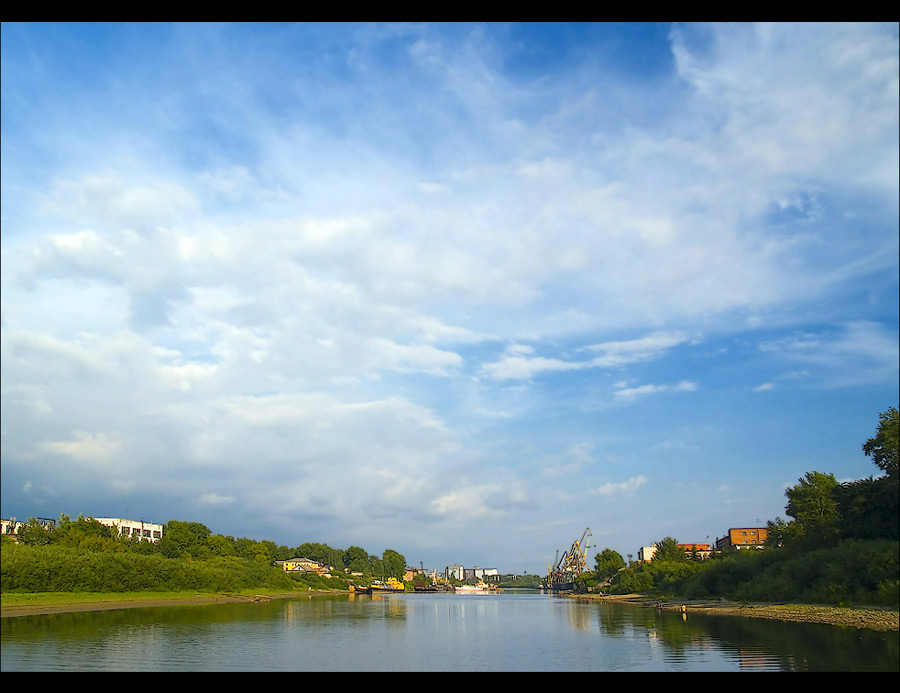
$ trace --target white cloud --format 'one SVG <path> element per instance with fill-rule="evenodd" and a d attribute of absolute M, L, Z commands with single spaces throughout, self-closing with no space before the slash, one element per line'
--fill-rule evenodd
<path fill-rule="evenodd" d="M 687 391 L 705 399 L 733 389 L 782 390 L 795 384 L 887 388 L 896 382 L 898 46 L 896 25 L 706 25 L 674 27 L 670 43 L 639 54 L 654 64 L 650 72 L 616 53 L 519 42 L 518 33 L 544 34 L 542 26 L 286 26 L 272 33 L 252 26 L 173 28 L 177 41 L 153 43 L 159 71 L 136 70 L 123 51 L 105 65 L 108 89 L 56 82 L 57 48 L 39 25 L 4 25 L 4 31 L 28 35 L 29 57 L 4 40 L 2 394 L 4 481 L 62 484 L 60 471 L 121 463 L 158 500 L 176 498 L 200 513 L 226 507 L 267 527 L 334 528 L 337 543 L 350 532 L 420 531 L 415 546 L 434 541 L 461 516 L 501 521 L 527 507 L 538 533 L 561 521 L 548 499 L 567 498 L 566 515 L 604 519 L 600 508 L 578 506 L 585 473 L 676 451 L 667 422 L 682 414 L 683 398 L 654 398 L 656 430 L 649 433 L 632 408 L 608 406 L 608 384 L 619 403 Z M 644 476 L 595 488 L 600 495 L 649 490 Z M 46 59 L 45 74 L 16 77 L 31 55 Z M 95 47 L 72 25 L 53 29 L 80 37 L 70 43 L 91 54 Z M 573 26 L 578 35 L 603 36 L 612 28 Z M 235 53 L 227 32 L 240 33 L 246 49 Z M 704 386 L 671 376 L 702 372 Z M 136 30 L 136 51 L 149 46 Z"/>
<path fill-rule="evenodd" d="M 643 474 L 630 478 L 624 482 L 616 483 L 606 483 L 597 488 L 592 491 L 593 494 L 609 497 L 624 495 L 633 495 L 638 489 L 647 484 L 648 480 Z"/>
<path fill-rule="evenodd" d="M 233 505 L 236 499 L 231 495 L 220 495 L 213 492 L 202 494 L 198 500 L 201 505 L 218 506 L 220 507 Z"/>
<path fill-rule="evenodd" d="M 600 343 L 583 347 L 579 351 L 601 352 L 599 355 L 585 361 L 567 361 L 552 358 L 525 356 L 519 354 L 531 354 L 534 349 L 518 346 L 508 350 L 497 362 L 484 364 L 481 368 L 483 374 L 494 380 L 529 379 L 544 372 L 569 371 L 596 368 L 613 368 L 657 358 L 668 349 L 685 342 L 687 338 L 679 333 L 654 333 L 642 338 L 631 340 Z"/>
<path fill-rule="evenodd" d="M 682 381 L 673 385 L 655 385 L 651 384 L 619 389 L 615 391 L 614 396 L 618 399 L 632 400 L 641 397 L 653 394 L 675 392 L 691 392 L 697 389 L 696 383 L 689 381 Z"/>
<path fill-rule="evenodd" d="M 121 462 L 121 455 L 123 451 L 123 444 L 116 436 L 103 433 L 92 434 L 84 431 L 76 431 L 72 440 L 64 441 L 49 441 L 40 443 L 38 447 L 45 452 L 66 456 L 77 462 L 98 466 L 104 466 L 114 463 Z"/>

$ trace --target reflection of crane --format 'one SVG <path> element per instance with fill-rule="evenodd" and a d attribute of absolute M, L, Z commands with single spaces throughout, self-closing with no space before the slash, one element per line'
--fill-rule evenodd
<path fill-rule="evenodd" d="M 574 541 L 568 551 L 564 552 L 561 559 L 557 550 L 557 559 L 554 565 L 548 565 L 548 571 L 547 586 L 554 591 L 564 591 L 575 590 L 575 578 L 588 570 L 586 554 L 592 537 L 590 529 L 587 527 L 580 540 Z"/>

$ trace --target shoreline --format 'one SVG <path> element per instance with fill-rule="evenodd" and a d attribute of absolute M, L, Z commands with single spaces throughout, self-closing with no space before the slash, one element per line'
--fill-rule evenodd
<path fill-rule="evenodd" d="M 796 622 L 817 623 L 835 626 L 860 628 L 886 632 L 897 632 L 900 628 L 900 612 L 884 608 L 862 608 L 780 603 L 761 603 L 745 604 L 721 600 L 684 600 L 657 598 L 639 594 L 613 595 L 580 594 L 569 597 L 577 600 L 601 602 L 608 601 L 661 610 L 736 616 Z M 107 593 L 94 595 L 90 593 L 40 594 L 15 594 L 14 603 L 0 604 L 0 618 L 137 608 L 185 605 L 205 605 L 256 602 L 320 595 L 343 593 L 342 591 L 296 591 L 267 593 L 167 593 L 163 595 L 151 593 L 140 593 L 123 595 Z M 29 604 L 29 595 L 35 600 Z"/>
<path fill-rule="evenodd" d="M 699 613 L 736 616 L 796 622 L 817 623 L 842 627 L 852 627 L 887 632 L 900 630 L 900 612 L 886 608 L 871 607 L 865 608 L 783 603 L 756 603 L 746 604 L 719 599 L 701 600 L 682 600 L 650 597 L 641 594 L 611 595 L 580 594 L 572 595 L 573 599 L 588 601 L 609 601 L 662 610 L 683 612 L 684 614 Z"/>
<path fill-rule="evenodd" d="M 150 593 L 117 594 L 111 593 L 94 594 L 88 593 L 64 593 L 57 598 L 47 593 L 35 594 L 35 603 L 26 602 L 27 594 L 17 594 L 16 598 L 23 598 L 22 602 L 0 604 L 0 618 L 11 618 L 25 616 L 152 607 L 187 605 L 204 605 L 234 603 L 265 602 L 275 599 L 284 599 L 332 593 L 328 591 L 297 591 L 286 593 L 282 592 L 272 593 L 167 593 L 163 596 Z"/>

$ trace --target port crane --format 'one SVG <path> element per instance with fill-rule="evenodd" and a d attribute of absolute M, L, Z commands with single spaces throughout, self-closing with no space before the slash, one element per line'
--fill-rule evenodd
<path fill-rule="evenodd" d="M 587 560 L 587 553 L 592 537 L 590 529 L 586 528 L 580 540 L 576 540 L 568 550 L 564 552 L 560 559 L 558 550 L 555 564 L 548 565 L 547 587 L 554 591 L 570 591 L 575 589 L 575 578 L 580 574 L 588 571 Z"/>

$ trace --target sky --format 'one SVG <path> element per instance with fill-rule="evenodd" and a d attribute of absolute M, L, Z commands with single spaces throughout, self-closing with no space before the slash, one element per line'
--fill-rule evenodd
<path fill-rule="evenodd" d="M 538 574 L 590 529 L 589 557 L 606 547 L 636 559 L 639 548 L 669 536 L 683 543 L 710 543 L 733 527 L 758 526 L 785 514 L 785 489 L 813 470 L 847 481 L 880 474 L 861 446 L 876 431 L 879 413 L 898 403 L 898 169 L 898 24 L 177 24 L 2 24 L 2 362 L 2 517 L 88 516 L 202 522 L 215 533 L 297 546 L 307 541 L 401 552 L 409 565 L 439 568 L 452 564 Z"/>

